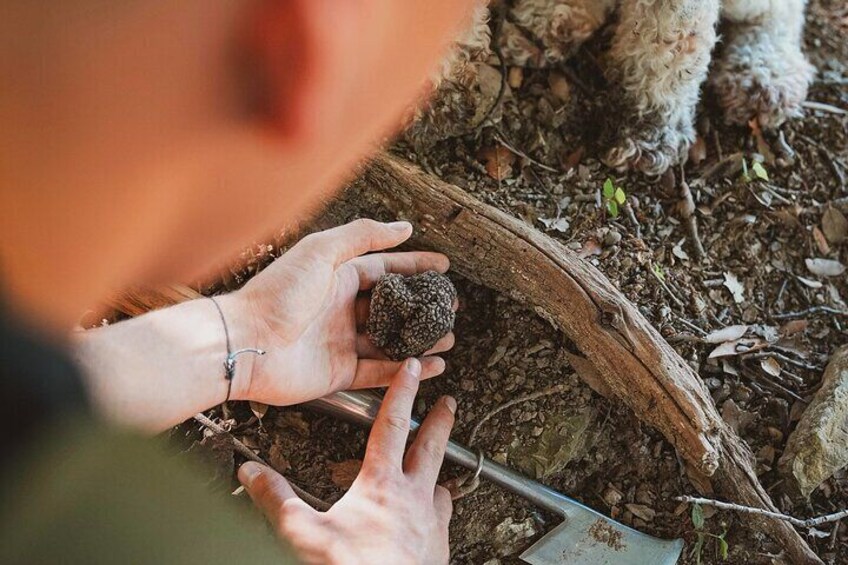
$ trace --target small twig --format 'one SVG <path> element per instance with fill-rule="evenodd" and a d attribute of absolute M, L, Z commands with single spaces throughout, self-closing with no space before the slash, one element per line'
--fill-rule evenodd
<path fill-rule="evenodd" d="M 822 369 L 820 366 L 814 365 L 793 359 L 779 352 L 766 350 L 767 351 L 760 351 L 752 353 L 742 354 L 741 357 L 745 359 L 750 359 L 775 358 L 787 363 L 807 370 L 818 371 Z"/>
<path fill-rule="evenodd" d="M 679 209 L 688 229 L 689 237 L 695 253 L 696 259 L 700 261 L 706 257 L 706 253 L 699 235 L 699 230 L 697 220 L 695 213 L 696 208 L 691 190 L 685 179 L 683 167 L 681 165 L 681 179 L 679 193 L 681 200 L 679 204 Z"/>
<path fill-rule="evenodd" d="M 654 264 L 652 263 L 649 265 L 651 273 L 657 281 L 674 302 L 685 312 L 686 308 L 685 305 L 680 298 L 678 298 L 665 282 L 657 273 L 654 269 Z"/>
<path fill-rule="evenodd" d="M 523 152 L 517 149 L 506 141 L 501 133 L 496 130 L 495 139 L 502 145 L 511 152 L 544 170 L 555 173 L 561 173 L 558 170 L 534 159 Z"/>
<path fill-rule="evenodd" d="M 488 412 L 479 420 L 470 433 L 468 441 L 468 446 L 473 446 L 477 435 L 482 425 L 494 416 L 506 409 L 518 404 L 534 400 L 547 396 L 563 392 L 569 388 L 566 384 L 557 384 L 542 390 L 531 393 L 524 396 L 512 399 L 500 405 Z"/>
<path fill-rule="evenodd" d="M 624 206 L 622 207 L 628 219 L 633 226 L 635 231 L 636 238 L 641 240 L 642 236 L 641 231 L 641 226 L 630 203 L 626 202 Z"/>
<path fill-rule="evenodd" d="M 841 310 L 826 306 L 814 306 L 803 310 L 794 312 L 790 312 L 772 315 L 772 319 L 779 320 L 804 317 L 805 316 L 819 312 L 837 315 L 843 315 L 848 316 L 848 311 Z"/>
<path fill-rule="evenodd" d="M 848 509 L 834 513 L 814 518 L 806 519 L 800 519 L 784 514 L 763 509 L 703 498 L 684 495 L 675 497 L 675 500 L 686 503 L 697 504 L 707 506 L 712 506 L 724 510 L 728 510 L 761 515 L 779 520 L 786 521 L 799 528 L 812 528 L 827 523 L 838 521 L 844 518 L 848 517 Z"/>
<path fill-rule="evenodd" d="M 807 100 L 802 103 L 803 108 L 819 111 L 841 115 L 848 115 L 848 110 L 829 104 L 825 103 Z"/>
<path fill-rule="evenodd" d="M 202 413 L 198 413 L 192 418 L 205 427 L 218 434 L 222 434 L 228 437 L 232 440 L 235 450 L 244 457 L 250 460 L 261 464 L 273 469 L 275 468 L 265 461 L 234 436 Z M 295 493 L 314 508 L 321 511 L 327 511 L 332 505 L 312 495 L 296 485 L 289 480 L 289 483 Z"/>

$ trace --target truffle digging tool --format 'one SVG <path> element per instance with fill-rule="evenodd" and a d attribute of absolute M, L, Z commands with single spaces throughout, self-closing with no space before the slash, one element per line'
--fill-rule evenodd
<path fill-rule="evenodd" d="M 623 525 L 592 509 L 512 470 L 487 459 L 450 440 L 445 456 L 448 461 L 478 472 L 480 476 L 526 499 L 544 509 L 563 517 L 564 521 L 523 553 L 520 558 L 531 565 L 553 565 L 557 564 L 580 565 L 671 565 L 677 562 L 683 547 L 682 540 L 663 540 L 649 536 Z M 381 398 L 372 392 L 350 391 L 335 394 L 306 404 L 312 408 L 366 426 L 372 424 L 381 404 Z M 410 426 L 413 431 L 418 428 L 419 423 L 413 419 Z"/>

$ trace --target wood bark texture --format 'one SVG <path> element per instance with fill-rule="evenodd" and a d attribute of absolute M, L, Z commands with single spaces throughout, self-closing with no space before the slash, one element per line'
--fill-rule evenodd
<path fill-rule="evenodd" d="M 722 420 L 703 382 L 642 315 L 601 272 L 566 249 L 563 245 L 511 216 L 426 173 L 406 161 L 381 153 L 328 209 L 319 223 L 347 221 L 357 217 L 410 220 L 415 227 L 412 246 L 442 252 L 451 259 L 453 270 L 478 283 L 508 295 L 526 305 L 566 334 L 595 369 L 595 377 L 600 377 L 602 389 L 609 390 L 630 407 L 641 420 L 661 431 L 687 463 L 711 481 L 716 491 L 735 503 L 777 510 L 755 475 L 750 450 Z M 777 540 L 793 563 L 822 563 L 797 532 L 787 523 L 771 519 L 748 517 L 749 523 Z"/>

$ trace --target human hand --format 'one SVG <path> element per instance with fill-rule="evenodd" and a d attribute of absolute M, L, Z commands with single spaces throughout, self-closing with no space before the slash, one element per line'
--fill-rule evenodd
<path fill-rule="evenodd" d="M 266 350 L 264 357 L 242 356 L 238 363 L 251 363 L 247 378 L 234 381 L 232 398 L 251 400 L 273 405 L 290 405 L 318 398 L 339 390 L 385 386 L 400 367 L 400 363 L 389 361 L 384 354 L 375 348 L 362 330 L 368 317 L 370 299 L 357 294 L 374 286 L 381 275 L 390 272 L 408 275 L 431 270 L 445 273 L 449 266 L 448 258 L 441 254 L 426 252 L 401 252 L 364 254 L 394 247 L 408 239 L 413 232 L 409 222 L 382 223 L 363 219 L 329 230 L 309 235 L 246 284 L 234 297 L 244 323 L 251 325 L 253 340 L 248 345 Z M 450 334 L 440 340 L 421 360 L 421 379 L 429 378 L 443 373 L 445 365 L 441 358 L 430 354 L 446 351 L 454 345 L 454 335 Z"/>
<path fill-rule="evenodd" d="M 415 359 L 407 360 L 392 381 L 371 431 L 361 471 L 347 493 L 327 513 L 314 510 L 298 497 L 284 478 L 266 466 L 251 462 L 245 463 L 239 470 L 239 478 L 251 497 L 272 523 L 276 531 L 290 542 L 303 560 L 309 563 L 371 564 L 376 563 L 418 564 L 447 563 L 449 559 L 448 527 L 452 511 L 451 497 L 448 490 L 435 484 L 454 421 L 456 401 L 448 396 L 440 399 L 425 419 L 405 455 L 411 413 L 420 378 L 421 364 Z"/>

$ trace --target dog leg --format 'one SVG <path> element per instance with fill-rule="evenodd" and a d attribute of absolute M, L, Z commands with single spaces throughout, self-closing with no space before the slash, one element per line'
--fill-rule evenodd
<path fill-rule="evenodd" d="M 815 71 L 803 54 L 801 48 L 806 0 L 724 0 L 722 13 L 727 21 L 723 47 L 717 64 L 710 78 L 710 83 L 720 102 L 728 122 L 743 125 L 755 117 L 763 128 L 776 128 L 787 119 L 802 115 L 802 102 L 806 99 L 808 88 Z"/>
<path fill-rule="evenodd" d="M 508 18 L 503 23 L 497 40 L 499 49 L 507 64 L 517 66 L 542 67 L 563 62 L 605 22 L 615 7 L 617 0 L 517 0 L 510 9 Z"/>
<path fill-rule="evenodd" d="M 490 31 L 488 23 L 489 12 L 485 0 L 480 0 L 474 9 L 469 27 L 458 39 L 431 79 L 429 85 L 430 97 L 412 111 L 407 120 L 410 124 L 403 135 L 418 149 L 424 150 L 438 141 L 465 133 L 477 125 L 494 102 L 501 83 L 500 73 L 483 62 L 490 56 Z"/>
<path fill-rule="evenodd" d="M 720 11 L 719 0 L 623 0 L 621 8 L 620 22 L 609 54 L 608 75 L 611 91 L 610 96 L 617 120 L 604 122 L 601 142 L 610 148 L 605 155 L 604 162 L 617 169 L 634 168 L 650 175 L 660 174 L 680 160 L 695 139 L 694 120 L 701 85 L 706 78 L 712 50 L 716 41 L 716 25 Z"/>

